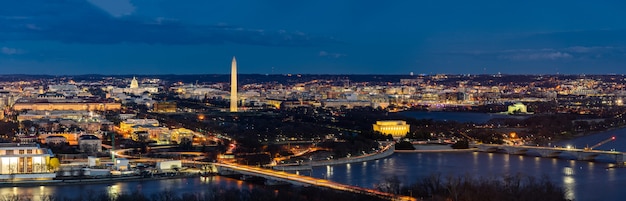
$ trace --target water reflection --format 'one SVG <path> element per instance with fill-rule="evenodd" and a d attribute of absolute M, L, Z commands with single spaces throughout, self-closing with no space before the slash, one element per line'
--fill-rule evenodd
<path fill-rule="evenodd" d="M 564 176 L 563 179 L 563 187 L 565 191 L 565 198 L 569 200 L 576 200 L 575 191 L 576 193 L 576 182 L 574 177 L 570 176 Z"/>
<path fill-rule="evenodd" d="M 326 175 L 328 178 L 332 178 L 333 174 L 333 168 L 335 167 L 331 166 L 327 165 L 329 166 L 326 166 Z"/>
<path fill-rule="evenodd" d="M 50 194 L 47 190 L 45 186 L 40 186 L 39 189 L 40 193 L 39 191 L 39 196 L 45 196 Z"/>
<path fill-rule="evenodd" d="M 137 191 L 147 196 L 149 196 L 166 190 L 176 192 L 177 194 L 202 192 L 208 189 L 219 187 L 220 188 L 229 189 L 233 188 L 240 189 L 251 189 L 256 187 L 255 185 L 226 177 L 214 176 L 210 177 L 190 178 L 160 180 L 119 182 L 110 184 L 98 184 L 55 186 L 10 187 L 0 187 L 0 201 L 5 196 L 14 195 L 18 195 L 33 201 L 40 201 L 49 196 L 62 200 L 65 198 L 70 199 L 87 198 L 101 194 L 113 195 L 130 193 Z"/>
<path fill-rule="evenodd" d="M 546 158 L 531 156 L 511 156 L 507 154 L 493 153 L 468 153 L 451 153 L 447 154 L 433 153 L 397 153 L 385 160 L 378 160 L 382 163 L 378 166 L 372 165 L 377 162 L 371 162 L 365 165 L 361 163 L 351 164 L 351 170 L 359 169 L 361 177 L 347 176 L 347 169 L 334 169 L 331 180 L 343 183 L 369 187 L 391 176 L 399 176 L 403 178 L 403 183 L 409 184 L 432 174 L 451 175 L 473 175 L 477 177 L 498 177 L 519 174 L 523 176 L 531 176 L 539 179 L 544 177 L 571 191 L 567 196 L 574 197 L 578 200 L 594 200 L 593 193 L 601 193 L 607 197 L 615 199 L 626 196 L 626 192 L 618 190 L 619 186 L 626 186 L 626 174 L 615 174 L 619 171 L 624 172 L 626 169 L 606 169 L 610 164 L 552 158 Z M 313 176 L 323 178 L 322 173 L 326 173 L 329 167 L 314 167 L 319 170 Z M 571 175 L 564 174 L 564 167 L 569 167 L 573 171 Z M 344 165 L 334 167 L 346 167 Z M 567 183 L 565 177 L 568 176 Z"/>
<path fill-rule="evenodd" d="M 544 177 L 567 189 L 569 198 L 576 198 L 576 200 L 598 200 L 595 194 L 604 196 L 603 200 L 618 200 L 626 196 L 622 188 L 626 183 L 626 169 L 616 168 L 609 168 L 610 164 L 549 158 L 545 158 L 529 156 L 510 156 L 506 154 L 492 153 L 468 153 L 397 153 L 383 160 L 332 166 L 313 167 L 311 173 L 314 177 L 330 179 L 337 182 L 366 187 L 371 187 L 385 178 L 396 175 L 402 178 L 402 182 L 408 184 L 413 183 L 422 178 L 438 173 L 445 175 L 473 175 L 479 177 L 485 177 L 511 175 L 519 173 L 523 176 Z M 42 195 L 54 195 L 60 197 L 75 198 L 90 191 L 110 194 L 123 193 L 128 193 L 139 190 L 148 196 L 163 190 L 169 190 L 179 193 L 196 193 L 217 187 L 226 189 L 230 188 L 249 189 L 257 186 L 227 177 L 214 176 L 209 177 L 162 180 L 134 182 L 122 182 L 111 184 L 99 184 L 64 186 L 8 187 L 0 188 L 0 195 L 30 195 L 33 201 L 39 201 Z M 564 174 L 565 166 L 572 169 L 572 175 Z"/>

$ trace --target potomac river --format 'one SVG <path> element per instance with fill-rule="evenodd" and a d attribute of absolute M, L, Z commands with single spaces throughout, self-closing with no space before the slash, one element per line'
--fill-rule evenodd
<path fill-rule="evenodd" d="M 463 152 L 452 153 L 396 153 L 387 158 L 378 160 L 365 162 L 330 166 L 314 167 L 312 172 L 305 172 L 301 174 L 311 174 L 315 177 L 329 179 L 337 182 L 371 188 L 389 176 L 398 176 L 403 184 L 411 184 L 419 179 L 433 174 L 450 175 L 470 175 L 480 177 L 495 177 L 520 174 L 524 176 L 546 177 L 567 189 L 567 198 L 584 201 L 591 200 L 622 200 L 626 193 L 623 189 L 626 184 L 626 168 L 609 168 L 609 163 L 578 161 L 564 159 L 546 158 L 495 153 Z M 164 190 L 169 190 L 179 193 L 200 193 L 207 189 L 216 187 L 246 189 L 266 187 L 228 178 L 216 176 L 205 178 L 190 178 L 163 180 L 84 185 L 59 186 L 17 187 L 6 187 L 0 188 L 0 195 L 30 195 L 34 200 L 38 200 L 41 195 L 50 195 L 64 197 L 70 197 L 87 196 L 90 192 L 101 193 L 130 193 L 136 190 L 149 195 Z M 617 139 L 597 148 L 603 150 L 615 149 L 619 151 L 626 151 L 626 129 L 617 129 L 558 143 L 560 145 L 570 145 L 583 148 L 587 143 L 591 145 L 615 135 Z"/>

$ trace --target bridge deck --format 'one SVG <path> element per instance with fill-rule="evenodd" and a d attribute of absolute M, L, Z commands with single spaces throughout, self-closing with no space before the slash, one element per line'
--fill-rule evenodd
<path fill-rule="evenodd" d="M 550 150 L 554 151 L 575 152 L 585 152 L 589 153 L 608 154 L 614 154 L 616 155 L 623 154 L 622 152 L 612 151 L 597 150 L 577 149 L 573 148 L 553 147 L 533 146 L 511 146 L 507 145 L 487 144 L 479 144 L 481 145 L 476 145 L 479 146 L 491 147 L 498 148 L 511 147 L 520 149 L 537 150 Z"/>

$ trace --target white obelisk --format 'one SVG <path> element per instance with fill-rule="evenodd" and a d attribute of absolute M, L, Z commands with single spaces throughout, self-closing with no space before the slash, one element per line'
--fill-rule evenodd
<path fill-rule="evenodd" d="M 231 89 L 230 94 L 231 92 L 230 103 L 230 112 L 236 112 L 238 111 L 237 102 L 238 104 L 237 89 L 237 64 L 236 59 L 234 56 L 232 60 L 231 71 Z"/>

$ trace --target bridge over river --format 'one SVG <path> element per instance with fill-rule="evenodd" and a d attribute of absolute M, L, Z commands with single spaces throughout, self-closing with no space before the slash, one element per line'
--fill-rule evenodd
<path fill-rule="evenodd" d="M 531 146 L 511 146 L 507 145 L 485 144 L 478 144 L 474 146 L 481 152 L 504 152 L 510 154 L 526 155 L 526 154 L 534 152 L 535 153 L 542 157 L 550 157 L 554 158 L 558 157 L 562 155 L 567 155 L 575 157 L 576 160 L 586 161 L 590 161 L 594 160 L 599 157 L 609 158 L 615 161 L 618 166 L 624 166 L 624 152 L 583 149 L 569 148 L 553 147 Z"/>
<path fill-rule="evenodd" d="M 405 201 L 416 201 L 416 199 L 412 197 L 383 192 L 372 189 L 338 183 L 329 180 L 300 175 L 261 167 L 235 164 L 236 163 L 220 163 L 202 162 L 191 160 L 181 160 L 184 166 L 192 166 L 199 167 L 206 171 L 225 175 L 232 174 L 239 174 L 264 178 L 270 180 L 303 186 L 315 186 L 348 192 L 368 195 L 390 200 Z M 166 160 L 162 158 L 151 158 L 147 157 L 139 158 L 124 154 L 124 153 L 132 149 L 120 149 L 113 152 L 115 156 L 119 157 L 130 158 L 136 162 L 156 162 Z M 393 153 L 393 149 L 389 149 L 389 145 L 385 150 L 390 150 L 390 153 Z M 109 145 L 104 148 L 111 148 Z M 193 154 L 191 153 L 183 153 L 184 154 Z"/>
<path fill-rule="evenodd" d="M 252 176 L 265 178 L 265 179 L 288 183 L 296 185 L 307 186 L 315 186 L 338 190 L 354 193 L 364 194 L 390 200 L 400 200 L 415 201 L 416 199 L 412 197 L 393 194 L 391 193 L 387 193 L 371 189 L 343 184 L 324 179 L 320 179 L 312 177 L 299 175 L 270 169 L 253 166 L 241 165 L 229 163 L 213 163 L 213 164 L 221 174 L 235 173 Z"/>

